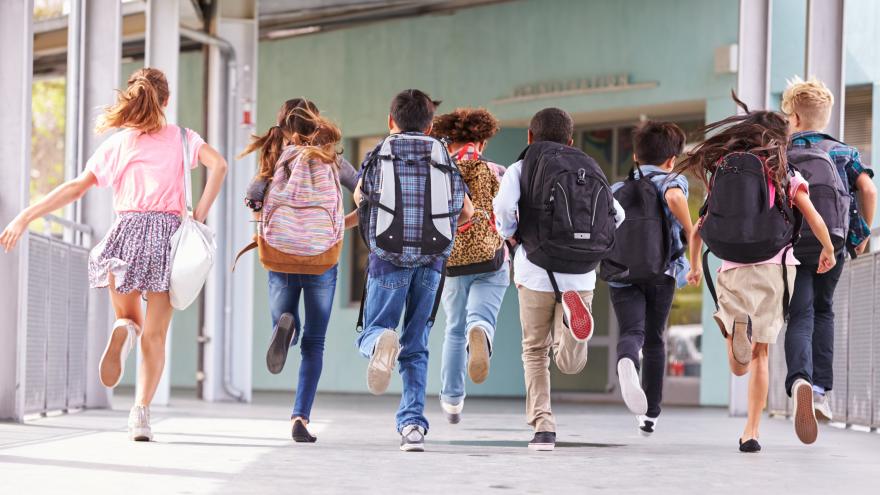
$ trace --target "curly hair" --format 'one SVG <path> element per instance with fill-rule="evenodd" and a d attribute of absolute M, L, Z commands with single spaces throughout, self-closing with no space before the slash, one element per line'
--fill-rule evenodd
<path fill-rule="evenodd" d="M 448 140 L 453 143 L 467 143 L 472 142 L 477 143 L 487 141 L 499 131 L 499 121 L 487 110 L 483 108 L 458 108 L 452 112 L 435 117 L 431 134 L 435 138 Z"/>

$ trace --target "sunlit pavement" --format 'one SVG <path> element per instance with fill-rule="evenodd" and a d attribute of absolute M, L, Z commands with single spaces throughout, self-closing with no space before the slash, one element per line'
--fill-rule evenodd
<path fill-rule="evenodd" d="M 633 417 L 620 406 L 581 404 L 556 404 L 559 444 L 555 452 L 531 452 L 525 447 L 532 433 L 524 423 L 522 400 L 467 400 L 461 424 L 446 425 L 435 397 L 429 398 L 428 413 L 432 426 L 424 453 L 400 453 L 393 419 L 397 396 L 320 395 L 314 408 L 312 430 L 320 438 L 315 445 L 294 444 L 289 436 L 289 407 L 293 397 L 280 394 L 258 394 L 253 404 L 211 404 L 195 401 L 190 392 L 174 395 L 171 407 L 153 408 L 155 443 L 129 443 L 124 430 L 131 396 L 117 395 L 113 410 L 96 410 L 34 420 L 22 425 L 0 422 L 0 494 L 82 493 L 93 494 L 181 494 L 236 493 L 259 494 L 368 493 L 556 493 L 736 493 L 851 494 L 876 493 L 880 475 L 880 434 L 823 427 L 817 445 L 805 446 L 798 443 L 789 420 L 765 419 L 762 429 L 763 453 L 753 455 L 739 454 L 735 444 L 744 419 L 729 418 L 723 409 L 670 408 L 665 410 L 653 438 L 640 437 Z"/>

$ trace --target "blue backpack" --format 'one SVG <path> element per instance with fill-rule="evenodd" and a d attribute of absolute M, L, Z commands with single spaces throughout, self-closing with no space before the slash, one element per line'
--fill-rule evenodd
<path fill-rule="evenodd" d="M 371 252 L 380 258 L 397 266 L 410 268 L 429 265 L 439 259 L 446 260 L 452 251 L 458 218 L 463 207 L 465 188 L 461 175 L 442 142 L 421 133 L 402 133 L 388 136 L 367 157 L 362 168 L 362 199 L 358 209 L 361 236 Z"/>

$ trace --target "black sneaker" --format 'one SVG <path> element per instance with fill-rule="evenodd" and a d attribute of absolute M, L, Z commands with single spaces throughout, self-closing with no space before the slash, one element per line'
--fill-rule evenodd
<path fill-rule="evenodd" d="M 424 441 L 425 429 L 417 425 L 407 425 L 402 429 L 401 434 L 400 450 L 408 452 L 424 452 Z"/>
<path fill-rule="evenodd" d="M 659 418 L 652 418 L 648 416 L 644 415 L 640 415 L 638 418 L 640 434 L 643 436 L 650 436 L 655 430 Z"/>
<path fill-rule="evenodd" d="M 530 450 L 541 451 L 553 451 L 556 443 L 556 436 L 555 432 L 536 432 L 532 440 L 529 442 L 528 447 Z"/>
<path fill-rule="evenodd" d="M 317 441 L 316 437 L 310 434 L 303 420 L 299 419 L 294 421 L 292 428 L 292 437 L 295 442 L 300 443 L 313 443 Z"/>
<path fill-rule="evenodd" d="M 280 317 L 274 330 L 266 356 L 267 369 L 273 374 L 278 374 L 282 371 L 285 364 L 288 352 L 296 330 L 293 315 L 289 313 L 283 313 Z"/>

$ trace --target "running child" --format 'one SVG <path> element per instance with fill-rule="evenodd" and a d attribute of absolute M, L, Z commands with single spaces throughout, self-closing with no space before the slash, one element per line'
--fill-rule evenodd
<path fill-rule="evenodd" d="M 734 99 L 744 112 L 706 126 L 703 130 L 712 136 L 692 150 L 676 168 L 677 173 L 692 172 L 707 186 L 708 196 L 695 231 L 691 238 L 691 268 L 687 281 L 699 285 L 703 272 L 698 258 L 703 242 L 722 262 L 717 279 L 717 292 L 707 271 L 706 282 L 718 305 L 714 317 L 727 341 L 729 364 L 734 375 L 742 376 L 749 372 L 747 421 L 739 442 L 739 451 L 749 453 L 760 452 L 759 425 L 768 394 L 768 346 L 774 343 L 788 315 L 788 306 L 798 261 L 793 254 L 792 243 L 797 241 L 802 219 L 806 222 L 822 246 L 817 271 L 824 274 L 836 265 L 834 248 L 824 222 L 810 200 L 809 186 L 800 173 L 790 168 L 786 156 L 788 137 L 788 123 L 783 115 L 770 111 L 749 111 L 741 101 Z M 703 257 L 704 266 L 708 267 L 707 252 Z"/>
<path fill-rule="evenodd" d="M 361 354 L 368 359 L 367 386 L 373 394 L 382 394 L 387 390 L 395 362 L 399 362 L 403 391 L 396 418 L 401 451 L 424 451 L 424 437 L 429 427 L 424 411 L 428 361 L 428 336 L 435 317 L 444 278 L 445 263 L 452 250 L 456 226 L 469 220 L 474 208 L 466 196 L 464 184 L 454 162 L 441 142 L 429 136 L 435 108 L 439 103 L 420 90 L 410 89 L 401 92 L 392 99 L 388 124 L 390 134 L 365 159 L 354 198 L 358 208 L 361 235 L 370 250 L 367 279 L 358 327 L 363 329 L 356 341 Z M 403 329 L 399 337 L 396 331 L 402 313 L 404 313 Z"/>
<path fill-rule="evenodd" d="M 781 109 L 788 115 L 791 137 L 788 157 L 810 182 L 811 191 L 817 188 L 832 193 L 815 196 L 814 202 L 828 227 L 837 250 L 835 267 L 824 274 L 817 271 L 819 245 L 809 231 L 804 231 L 804 238 L 795 246 L 795 254 L 802 264 L 797 267 L 791 306 L 791 314 L 785 338 L 785 352 L 788 370 L 785 384 L 787 393 L 795 399 L 795 430 L 802 441 L 812 444 L 817 433 L 816 416 L 828 421 L 833 418 L 827 395 L 833 385 L 834 322 L 833 300 L 834 293 L 842 271 L 846 252 L 854 258 L 864 251 L 870 236 L 877 196 L 877 190 L 872 180 L 873 171 L 862 163 L 858 150 L 822 132 L 828 125 L 834 98 L 826 86 L 815 78 L 805 81 L 795 78 L 783 93 Z"/>
<path fill-rule="evenodd" d="M 471 220 L 459 228 L 447 267 L 447 278 L 442 294 L 443 307 L 446 318 L 441 370 L 441 407 L 448 421 L 454 424 L 459 423 L 465 399 L 465 372 L 477 384 L 484 382 L 488 376 L 497 317 L 510 280 L 506 246 L 495 226 L 492 202 L 498 190 L 505 168 L 486 159 L 482 153 L 488 141 L 498 130 L 498 121 L 487 109 L 462 108 L 435 118 L 431 136 L 447 141 L 447 148 L 462 174 L 475 208 Z"/>
<path fill-rule="evenodd" d="M 258 247 L 261 262 L 268 271 L 269 301 L 274 329 L 266 357 L 267 367 L 272 374 L 280 373 L 285 364 L 289 348 L 299 342 L 302 357 L 294 406 L 291 414 L 292 434 L 293 441 L 311 443 L 318 439 L 307 430 L 323 365 L 324 344 L 335 293 L 338 260 L 342 249 L 344 225 L 357 219 L 350 215 L 345 221 L 340 183 L 344 175 L 346 162 L 337 156 L 337 147 L 341 139 L 341 132 L 335 124 L 320 116 L 314 104 L 308 100 L 291 99 L 282 106 L 276 123 L 264 136 L 255 136 L 240 156 L 259 150 L 259 171 L 249 188 L 245 203 L 252 208 L 259 223 L 256 241 L 247 248 Z M 299 317 L 300 298 L 304 300 L 305 320 Z M 347 176 L 353 181 L 355 172 L 351 169 Z"/>
<path fill-rule="evenodd" d="M 186 212 L 184 184 L 184 149 L 189 151 L 188 163 L 195 167 L 201 161 L 208 169 L 208 179 L 202 196 L 192 215 L 196 221 L 204 222 L 211 206 L 220 191 L 227 169 L 227 162 L 194 131 L 166 123 L 164 111 L 170 95 L 166 77 L 156 68 L 143 68 L 132 73 L 127 82 L 127 88 L 119 93 L 115 104 L 107 108 L 98 119 L 96 132 L 120 129 L 103 142 L 89 159 L 84 170 L 78 177 L 59 186 L 45 197 L 19 214 L 0 235 L 0 243 L 7 251 L 11 250 L 32 221 L 78 200 L 93 186 L 113 188 L 114 206 L 117 219 L 105 238 L 91 250 L 88 269 L 91 288 L 109 287 L 111 301 L 117 318 L 99 366 L 100 381 L 108 388 L 114 387 L 121 381 L 126 357 L 137 341 L 142 354 L 135 399 L 128 421 L 129 439 L 136 441 L 152 441 L 149 408 L 163 371 L 165 359 L 165 340 L 173 311 L 169 296 L 171 265 L 171 239 Z M 146 317 L 141 313 L 142 296 L 147 302 Z"/>
<path fill-rule="evenodd" d="M 595 283 L 595 267 L 613 245 L 614 229 L 624 221 L 624 211 L 611 194 L 607 180 L 596 162 L 581 151 L 572 147 L 573 122 L 569 113 L 557 108 L 546 108 L 535 114 L 529 123 L 528 146 L 517 161 L 508 168 L 493 204 L 500 235 L 520 245 L 514 257 L 514 280 L 519 296 L 526 397 L 526 417 L 535 432 L 528 448 L 543 451 L 554 450 L 556 442 L 556 422 L 551 409 L 550 356 L 551 350 L 558 369 L 565 374 L 578 374 L 587 363 L 587 343 L 593 333 L 593 320 L 590 309 Z"/>
<path fill-rule="evenodd" d="M 633 136 L 634 166 L 627 180 L 613 185 L 612 190 L 626 211 L 626 220 L 617 232 L 614 254 L 610 258 L 627 267 L 627 273 L 615 276 L 607 263 L 603 265 L 601 277 L 609 282 L 611 301 L 618 320 L 620 331 L 617 347 L 617 369 L 622 397 L 632 413 L 636 414 L 640 432 L 647 436 L 655 430 L 660 412 L 666 363 L 666 354 L 664 334 L 676 289 L 686 285 L 689 265 L 683 240 L 691 236 L 693 228 L 688 207 L 688 181 L 682 174 L 671 175 L 676 158 L 682 153 L 686 138 L 685 133 L 673 122 L 648 122 L 638 127 Z"/>

